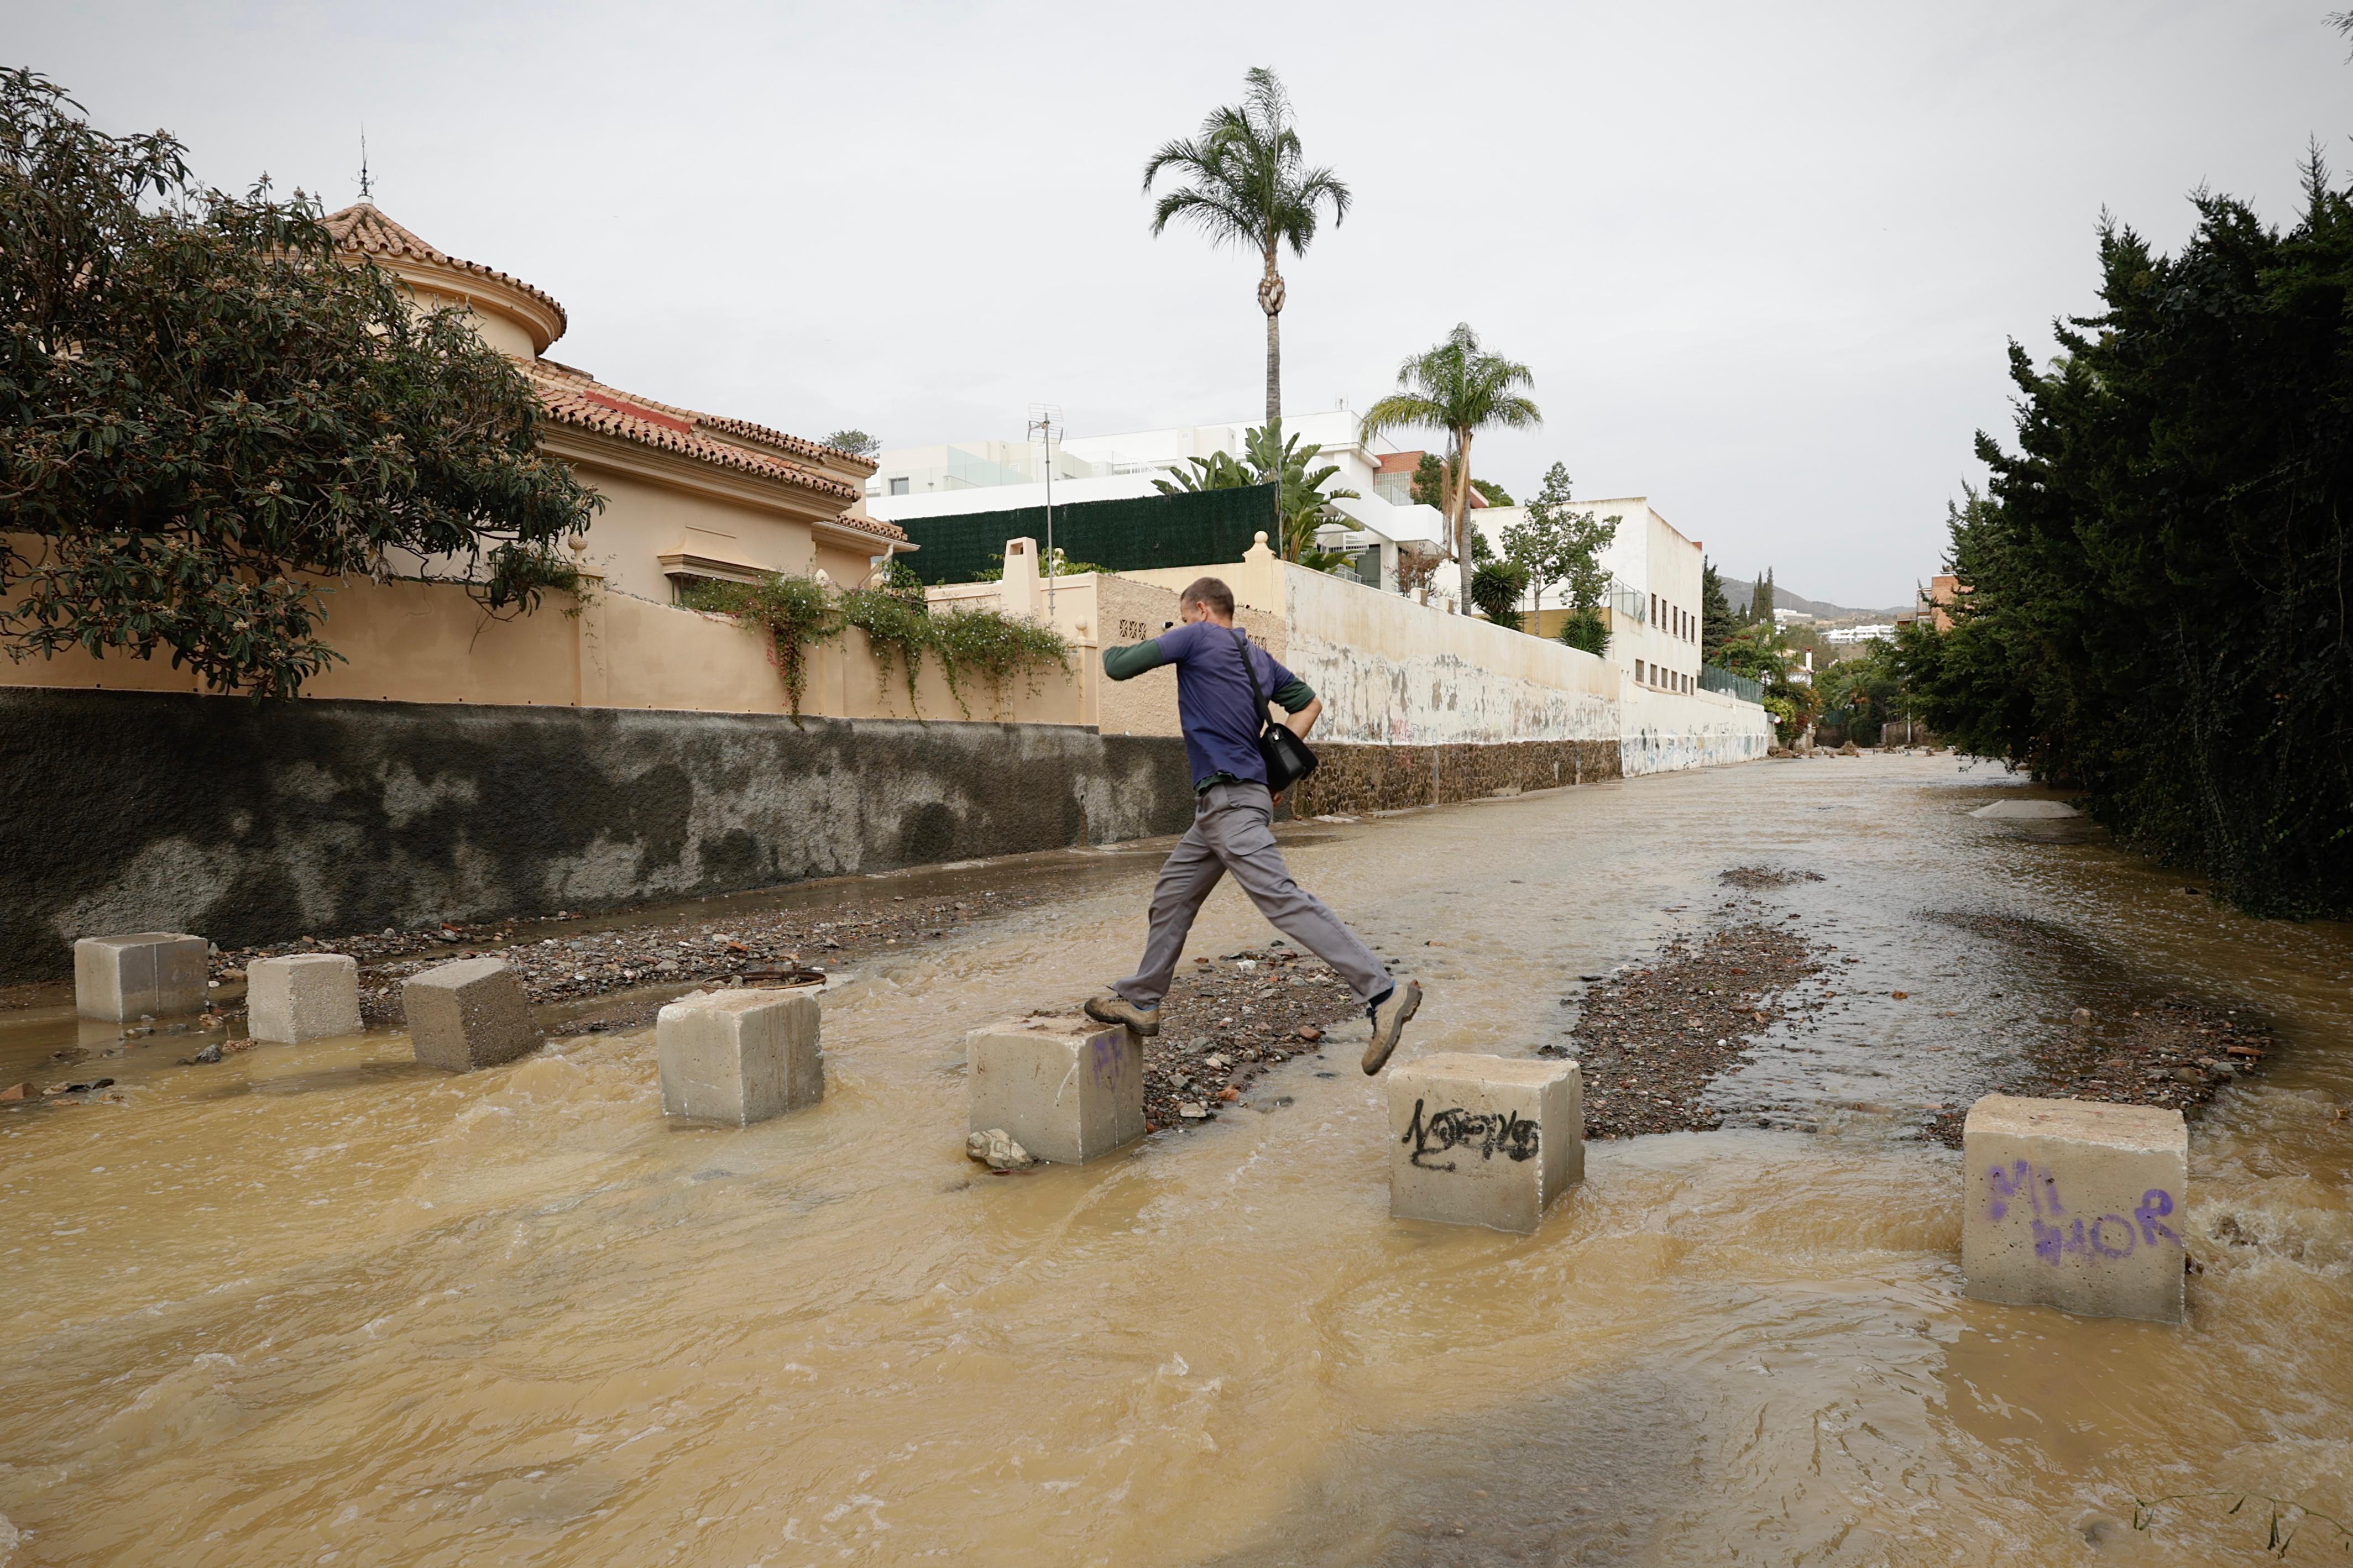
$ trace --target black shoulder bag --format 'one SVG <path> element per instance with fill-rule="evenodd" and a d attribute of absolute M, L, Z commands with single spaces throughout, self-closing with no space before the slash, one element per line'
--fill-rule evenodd
<path fill-rule="evenodd" d="M 1236 627 L 1238 646 L 1253 696 L 1253 709 L 1261 724 L 1256 743 L 1268 774 L 1269 793 L 1280 795 L 1293 783 L 1314 773 L 1319 761 L 1304 742 L 1287 726 L 1271 721 L 1268 716 L 1268 703 L 1258 682 L 1246 633 Z"/>

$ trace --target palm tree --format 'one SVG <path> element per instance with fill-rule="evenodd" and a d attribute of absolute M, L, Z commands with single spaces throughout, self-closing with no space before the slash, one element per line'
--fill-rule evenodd
<path fill-rule="evenodd" d="M 1404 361 L 1398 379 L 1401 390 L 1381 399 L 1363 417 L 1362 431 L 1365 440 L 1390 428 L 1417 426 L 1445 430 L 1453 446 L 1448 463 L 1447 516 L 1450 544 L 1461 578 L 1456 613 L 1469 614 L 1470 562 L 1468 501 L 1472 486 L 1471 459 L 1473 435 L 1483 428 L 1526 428 L 1542 423 L 1536 405 L 1516 389 L 1533 384 L 1527 366 L 1484 352 L 1468 324 L 1459 324 L 1439 346 Z"/>
<path fill-rule="evenodd" d="M 1170 478 L 1154 479 L 1155 488 L 1163 495 L 1274 483 L 1278 486 L 1277 520 L 1282 557 L 1323 571 L 1346 557 L 1316 547 L 1314 537 L 1329 514 L 1329 502 L 1341 499 L 1358 499 L 1358 492 L 1343 488 L 1327 490 L 1323 487 L 1342 471 L 1335 464 L 1311 469 L 1322 449 L 1317 442 L 1302 447 L 1300 436 L 1284 437 L 1280 418 L 1245 432 L 1244 462 L 1222 451 L 1187 459 L 1192 470 L 1174 469 Z"/>
<path fill-rule="evenodd" d="M 1327 168 L 1305 168 L 1286 92 L 1271 69 L 1255 67 L 1247 73 L 1243 102 L 1212 110 L 1195 139 L 1171 141 L 1152 155 L 1144 171 L 1143 188 L 1148 196 L 1162 172 L 1171 170 L 1193 182 L 1157 197 L 1151 229 L 1155 237 L 1174 220 L 1183 219 L 1202 229 L 1217 246 L 1231 242 L 1258 251 L 1264 266 L 1257 295 L 1267 323 L 1266 418 L 1271 424 L 1281 416 L 1279 317 L 1287 292 L 1277 265 L 1278 251 L 1284 242 L 1300 257 L 1316 234 L 1321 206 L 1329 205 L 1335 227 L 1345 217 L 1352 194 Z"/>

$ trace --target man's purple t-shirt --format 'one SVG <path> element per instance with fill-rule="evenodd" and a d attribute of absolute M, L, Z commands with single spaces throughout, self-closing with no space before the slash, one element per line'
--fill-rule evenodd
<path fill-rule="evenodd" d="M 1256 742 L 1269 716 L 1264 701 L 1254 703 L 1241 650 L 1246 649 L 1256 670 L 1260 697 L 1269 699 L 1294 679 L 1291 672 L 1237 629 L 1205 619 L 1163 631 L 1154 639 L 1166 660 L 1176 666 L 1180 721 L 1191 772 L 1197 788 L 1222 772 L 1238 781 L 1266 784 L 1269 779 Z"/>

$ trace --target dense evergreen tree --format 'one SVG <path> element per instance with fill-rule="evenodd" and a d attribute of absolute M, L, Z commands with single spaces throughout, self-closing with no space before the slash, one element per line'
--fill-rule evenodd
<path fill-rule="evenodd" d="M 424 571 L 440 560 L 492 609 L 530 608 L 547 588 L 578 581 L 557 541 L 586 525 L 598 502 L 563 466 L 540 455 L 536 395 L 512 362 L 477 338 L 461 311 L 420 312 L 393 274 L 336 255 L 313 202 L 222 193 L 193 179 L 179 143 L 162 132 L 117 139 L 93 129 L 56 85 L 23 69 L 0 71 L 0 651 L 16 659 L 68 650 L 167 658 L 216 689 L 289 697 L 339 657 L 319 632 L 325 578 Z"/>
<path fill-rule="evenodd" d="M 2347 626 L 2353 496 L 2353 192 L 2333 189 L 2316 153 L 2307 170 L 2304 215 L 2283 235 L 2237 200 L 2199 194 L 2197 230 L 2175 256 L 2158 255 L 2128 227 L 2105 223 L 2099 238 L 2103 311 L 2065 325 L 2059 361 L 2040 370 L 2013 344 L 2011 372 L 2021 395 L 2015 454 L 1979 435 L 1992 490 L 1953 510 L 1950 566 L 1963 587 L 1951 632 L 1907 627 L 1899 652 L 1930 726 L 1968 750 L 2029 765 L 2044 780 L 2085 790 L 2088 807 L 2127 842 L 2210 876 L 2220 892 L 2250 910 L 2284 914 L 2353 909 L 2353 655 Z"/>
<path fill-rule="evenodd" d="M 1725 594 L 1720 574 L 1711 561 L 1704 557 L 1702 593 L 1702 650 L 1704 662 L 1721 666 L 1725 645 L 1740 625 Z"/>

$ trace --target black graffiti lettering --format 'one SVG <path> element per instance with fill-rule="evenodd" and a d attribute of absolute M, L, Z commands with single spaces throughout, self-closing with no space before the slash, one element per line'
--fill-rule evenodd
<path fill-rule="evenodd" d="M 1499 1152 L 1516 1163 L 1535 1157 L 1539 1152 L 1540 1135 L 1537 1124 L 1513 1112 L 1478 1113 L 1461 1108 L 1447 1108 L 1425 1118 L 1425 1101 L 1418 1098 L 1409 1128 L 1401 1142 L 1413 1146 L 1409 1163 L 1418 1168 L 1438 1171 L 1456 1170 L 1454 1163 L 1435 1163 L 1428 1156 L 1445 1155 L 1456 1149 L 1476 1147 L 1482 1159 L 1491 1159 Z"/>

